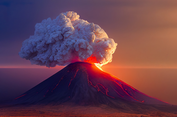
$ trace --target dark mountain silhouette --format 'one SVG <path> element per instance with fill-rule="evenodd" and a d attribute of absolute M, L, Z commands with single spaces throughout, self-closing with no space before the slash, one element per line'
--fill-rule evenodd
<path fill-rule="evenodd" d="M 35 104 L 60 104 L 67 103 L 79 105 L 93 105 L 97 106 L 103 104 L 113 107 L 126 110 L 138 109 L 152 109 L 157 108 L 155 109 L 163 108 L 156 105 L 168 105 L 168 104 L 157 99 L 148 96 L 142 93 L 120 80 L 103 71 L 100 70 L 93 64 L 81 62 L 75 62 L 77 63 L 72 63 L 67 66 L 60 71 L 28 91 L 15 99 L 12 104 L 23 104 L 21 105 L 28 104 L 28 105 Z"/>

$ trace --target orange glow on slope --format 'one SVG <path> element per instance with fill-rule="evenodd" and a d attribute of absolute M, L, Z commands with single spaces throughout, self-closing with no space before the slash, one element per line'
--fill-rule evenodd
<path fill-rule="evenodd" d="M 144 100 L 140 100 L 136 99 L 133 95 L 129 94 L 130 92 L 132 93 L 136 92 L 136 89 L 125 83 L 119 80 L 118 78 L 111 75 L 110 74 L 103 71 L 97 71 L 97 73 L 102 77 L 100 78 L 107 79 L 109 82 L 110 80 L 113 84 L 114 86 L 115 84 L 116 88 L 119 88 L 120 93 L 116 90 L 113 88 L 113 89 L 120 97 L 125 98 L 127 98 L 124 96 L 127 96 L 132 99 L 138 102 L 143 103 L 144 103 Z M 96 84 L 92 82 L 88 76 L 88 74 L 86 70 L 85 72 L 87 75 L 87 79 L 89 84 L 95 88 L 96 88 L 98 92 L 100 91 L 102 93 L 108 96 L 108 97 L 115 98 L 117 98 L 108 94 L 111 89 L 109 88 L 111 87 L 106 87 L 105 85 L 100 83 L 96 83 Z M 130 89 L 131 87 L 131 90 L 125 87 L 127 85 Z M 92 69 L 95 69 L 93 65 Z"/>
<path fill-rule="evenodd" d="M 101 68 L 102 65 L 98 63 L 94 63 L 96 67 L 102 71 L 104 70 Z"/>

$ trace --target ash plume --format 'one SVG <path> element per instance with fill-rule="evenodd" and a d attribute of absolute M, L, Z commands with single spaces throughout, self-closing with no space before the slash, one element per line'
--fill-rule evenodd
<path fill-rule="evenodd" d="M 23 42 L 21 50 L 19 53 L 20 57 L 24 58 L 31 61 L 32 64 L 43 65 L 49 67 L 54 67 L 57 65 L 65 65 L 78 61 L 83 61 L 93 63 L 97 63 L 101 65 L 104 65 L 112 61 L 112 55 L 115 51 L 117 45 L 112 38 L 109 38 L 105 31 L 98 25 L 79 18 L 80 17 L 77 13 L 72 11 L 67 11 L 69 12 L 62 13 L 54 19 L 52 20 L 51 18 L 45 19 L 40 23 L 35 24 L 35 28 L 34 35 L 31 36 Z"/>

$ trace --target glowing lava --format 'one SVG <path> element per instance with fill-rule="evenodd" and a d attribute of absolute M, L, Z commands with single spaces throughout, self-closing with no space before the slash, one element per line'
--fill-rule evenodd
<path fill-rule="evenodd" d="M 93 56 L 91 56 L 85 60 L 84 61 L 84 62 L 93 63 L 98 63 L 98 62 L 95 56 L 91 55 Z"/>
<path fill-rule="evenodd" d="M 104 70 L 101 68 L 103 64 L 101 64 L 97 61 L 96 57 L 92 56 L 83 61 L 85 62 L 93 64 L 99 69 L 102 71 Z"/>
<path fill-rule="evenodd" d="M 101 68 L 102 65 L 98 63 L 94 63 L 96 67 L 102 71 L 104 70 Z"/>

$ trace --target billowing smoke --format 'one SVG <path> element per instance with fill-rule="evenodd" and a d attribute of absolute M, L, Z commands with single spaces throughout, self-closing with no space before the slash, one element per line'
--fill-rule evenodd
<path fill-rule="evenodd" d="M 66 65 L 73 62 L 80 61 L 95 63 L 102 65 L 106 64 L 112 61 L 112 55 L 115 51 L 117 44 L 118 43 L 115 43 L 113 39 L 109 38 L 105 31 L 98 25 L 93 23 L 90 23 L 85 20 L 78 18 L 80 17 L 76 12 L 70 11 L 69 12 L 63 13 L 62 13 L 54 19 L 49 18 L 44 20 L 40 23 L 35 24 L 35 30 L 34 35 L 31 36 L 23 42 L 21 50 L 19 53 L 20 57 L 24 58 L 31 61 L 32 64 L 43 65 L 47 66 L 48 67 L 54 67 L 57 65 Z"/>

